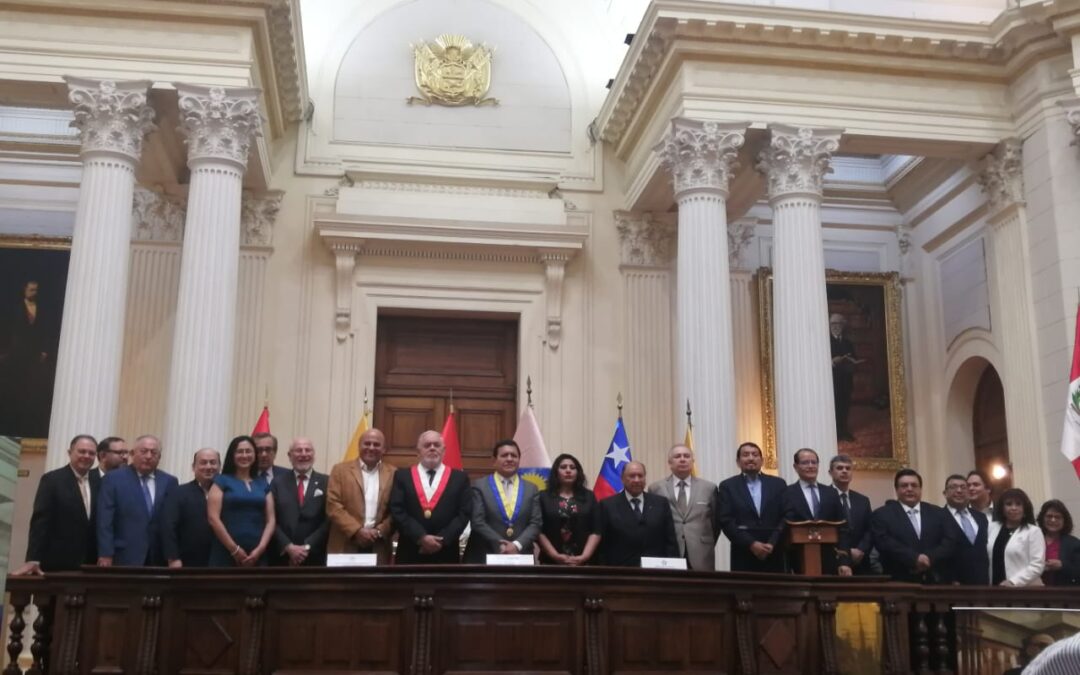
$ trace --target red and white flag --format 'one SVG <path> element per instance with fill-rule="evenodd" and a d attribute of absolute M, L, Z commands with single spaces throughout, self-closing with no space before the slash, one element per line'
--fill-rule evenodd
<path fill-rule="evenodd" d="M 1079 478 L 1080 476 L 1080 310 L 1078 310 L 1074 343 L 1074 348 L 1069 380 L 1069 387 L 1064 419 L 1064 426 L 1061 445 L 1061 452 L 1073 466 Z"/>
<path fill-rule="evenodd" d="M 456 421 L 456 415 L 452 403 L 450 407 L 450 412 L 445 421 L 442 433 L 445 451 L 443 459 L 443 463 L 449 467 L 455 469 L 463 469 L 463 464 L 458 435 Z"/>
<path fill-rule="evenodd" d="M 263 433 L 270 433 L 269 414 L 268 407 L 265 405 L 252 432 L 252 435 Z"/>

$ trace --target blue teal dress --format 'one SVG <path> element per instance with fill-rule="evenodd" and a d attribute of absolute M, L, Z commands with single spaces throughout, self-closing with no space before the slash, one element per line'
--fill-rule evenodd
<path fill-rule="evenodd" d="M 248 484 L 234 476 L 221 474 L 214 478 L 214 482 L 223 492 L 221 520 L 233 540 L 249 553 L 259 545 L 266 524 L 265 515 L 266 500 L 271 488 L 264 478 L 256 478 Z M 231 555 L 215 536 L 209 559 L 209 567 L 229 567 L 238 565 Z M 264 553 L 257 565 L 265 565 L 268 558 Z"/>

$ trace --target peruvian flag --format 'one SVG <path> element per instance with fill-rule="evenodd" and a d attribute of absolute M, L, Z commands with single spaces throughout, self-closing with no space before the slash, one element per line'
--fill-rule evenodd
<path fill-rule="evenodd" d="M 444 443 L 445 451 L 443 459 L 443 463 L 454 469 L 463 469 L 463 465 L 456 423 L 456 415 L 452 403 L 450 407 L 450 412 L 445 421 L 442 433 Z"/>
<path fill-rule="evenodd" d="M 1079 478 L 1080 476 L 1080 309 L 1078 309 L 1074 342 L 1074 350 L 1070 374 L 1068 397 L 1065 411 L 1064 424 L 1061 446 L 1061 452 L 1072 464 Z"/>
<path fill-rule="evenodd" d="M 265 405 L 252 432 L 252 435 L 263 433 L 270 433 L 269 414 L 268 407 Z"/>

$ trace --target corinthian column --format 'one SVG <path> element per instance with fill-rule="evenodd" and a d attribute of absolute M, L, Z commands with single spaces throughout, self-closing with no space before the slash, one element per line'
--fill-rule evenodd
<path fill-rule="evenodd" d="M 80 131 L 83 170 L 73 233 L 49 432 L 47 466 L 51 468 L 65 464 L 69 440 L 78 433 L 90 433 L 100 438 L 115 431 L 121 370 L 130 247 L 135 169 L 140 157 L 143 137 L 153 129 L 153 110 L 146 104 L 150 81 L 114 82 L 65 77 L 76 115 L 72 125 Z"/>
<path fill-rule="evenodd" d="M 1044 459 L 1047 443 L 1042 420 L 1034 332 L 1033 304 L 1029 279 L 1026 213 L 1022 169 L 1022 146 L 1019 139 L 1007 139 L 983 160 L 983 169 L 977 179 L 988 197 L 988 220 L 991 231 L 990 244 L 992 259 L 991 283 L 993 331 L 1000 336 L 1003 361 L 1001 365 L 1006 411 L 1008 445 L 1013 462 L 1014 484 L 1022 487 L 1036 504 L 1047 498 L 1049 480 Z"/>
<path fill-rule="evenodd" d="M 677 358 L 676 419 L 682 419 L 688 399 L 695 411 L 695 435 L 700 473 L 706 476 L 717 476 L 729 466 L 736 439 L 734 368 L 726 200 L 738 150 L 742 145 L 747 124 L 724 124 L 674 118 L 669 133 L 656 149 L 672 176 L 678 212 L 677 297 L 676 343 Z"/>
<path fill-rule="evenodd" d="M 191 177 L 186 218 L 167 405 L 164 445 L 166 469 L 175 471 L 185 466 L 188 455 L 203 446 L 221 448 L 228 440 L 230 429 L 241 211 L 242 180 L 252 139 L 261 133 L 256 89 L 209 88 L 177 84 L 182 133 L 186 136 Z"/>
<path fill-rule="evenodd" d="M 766 175 L 770 205 L 773 211 L 774 242 L 773 247 L 773 347 L 778 466 L 781 476 L 790 481 L 795 479 L 791 458 L 800 447 L 813 447 L 825 459 L 836 453 L 837 445 L 820 209 L 824 176 L 828 173 L 831 156 L 838 148 L 841 130 L 806 128 L 775 124 L 769 126 L 771 136 L 768 147 L 759 156 L 758 169 Z"/>

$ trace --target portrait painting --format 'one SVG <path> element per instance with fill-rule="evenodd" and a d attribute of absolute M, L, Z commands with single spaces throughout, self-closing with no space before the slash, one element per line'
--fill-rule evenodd
<path fill-rule="evenodd" d="M 0 236 L 0 384 L 0 435 L 29 439 L 47 439 L 70 251 L 70 240 L 62 238 L 22 237 Z"/>
<path fill-rule="evenodd" d="M 898 273 L 852 273 L 828 271 L 826 275 L 831 372 L 838 452 L 853 457 L 858 468 L 894 471 L 907 464 L 907 428 L 901 318 L 901 291 Z M 772 270 L 763 269 L 758 272 L 759 325 L 761 330 L 762 373 L 766 455 L 775 458 L 775 396 L 772 366 L 773 324 L 781 318 L 772 316 Z"/>

